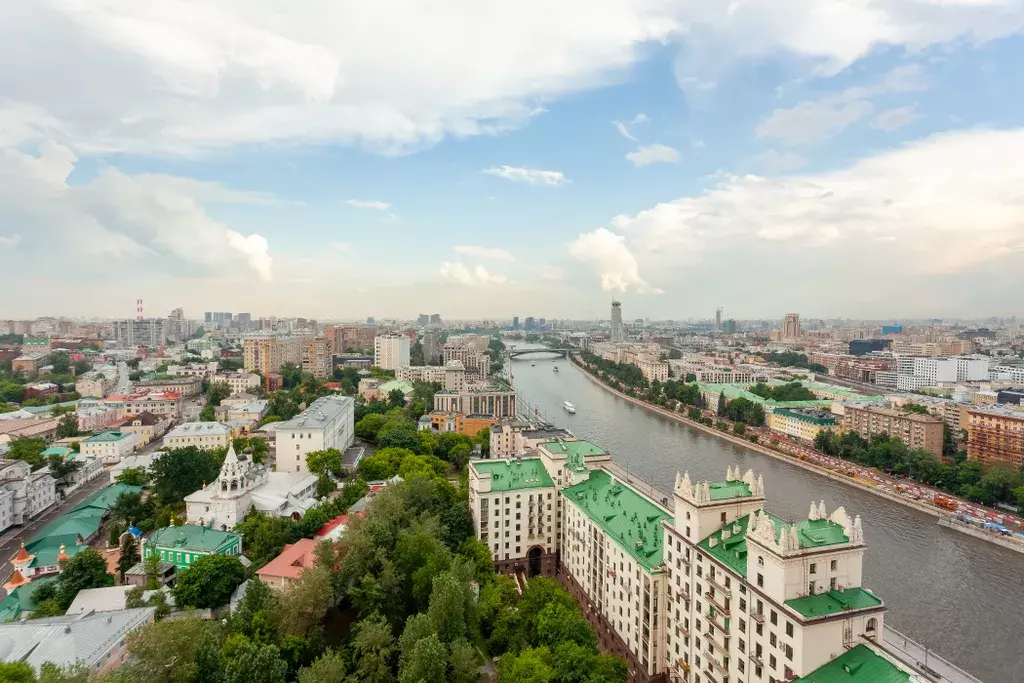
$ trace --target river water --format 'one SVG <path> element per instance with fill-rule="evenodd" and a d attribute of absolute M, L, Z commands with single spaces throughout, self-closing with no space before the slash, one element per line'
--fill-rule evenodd
<path fill-rule="evenodd" d="M 842 504 L 849 514 L 862 516 L 867 546 L 864 562 L 864 585 L 880 595 L 889 607 L 885 622 L 987 683 L 1024 683 L 1024 655 L 1019 644 L 1024 617 L 1024 555 L 937 525 L 934 517 L 733 444 L 647 412 L 606 391 L 565 360 L 537 360 L 534 367 L 528 358 L 510 362 L 518 393 L 547 420 L 607 449 L 617 462 L 667 492 L 671 492 L 676 472 L 688 469 L 693 480 L 722 480 L 729 464 L 764 475 L 768 510 L 784 519 L 805 519 L 812 501 L 824 500 L 829 513 Z M 559 407 L 566 399 L 576 406 L 576 415 L 569 415 Z"/>

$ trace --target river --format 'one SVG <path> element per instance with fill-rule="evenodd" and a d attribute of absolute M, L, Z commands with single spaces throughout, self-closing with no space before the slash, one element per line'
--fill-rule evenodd
<path fill-rule="evenodd" d="M 784 519 L 806 519 L 811 501 L 824 500 L 829 513 L 838 506 L 862 517 L 867 547 L 864 562 L 864 585 L 879 594 L 887 603 L 886 623 L 926 646 L 987 683 L 1024 683 L 1019 639 L 1024 617 L 1024 563 L 1020 554 L 937 525 L 934 517 L 716 438 L 641 409 L 602 389 L 566 360 L 542 360 L 539 356 L 534 367 L 528 359 L 510 361 L 517 391 L 549 421 L 607 449 L 616 461 L 668 493 L 672 490 L 676 471 L 689 470 L 692 479 L 721 481 L 729 464 L 764 475 L 768 510 Z M 571 416 L 559 407 L 566 399 L 576 405 L 577 413 Z"/>

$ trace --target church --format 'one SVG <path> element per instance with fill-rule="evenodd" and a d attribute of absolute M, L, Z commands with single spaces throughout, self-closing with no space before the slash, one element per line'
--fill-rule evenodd
<path fill-rule="evenodd" d="M 310 507 L 316 504 L 317 476 L 312 474 L 276 472 L 269 470 L 266 466 L 253 463 L 247 454 L 238 455 L 230 445 L 217 479 L 199 490 L 185 497 L 188 523 L 219 530 L 229 530 L 242 520 L 252 508 L 281 517 L 291 517 L 297 521 Z"/>

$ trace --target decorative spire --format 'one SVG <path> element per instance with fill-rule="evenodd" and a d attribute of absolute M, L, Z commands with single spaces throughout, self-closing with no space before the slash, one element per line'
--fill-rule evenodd
<path fill-rule="evenodd" d="M 58 561 L 59 562 L 66 560 L 68 557 L 66 553 L 66 549 L 64 544 L 61 544 L 59 548 Z"/>
<path fill-rule="evenodd" d="M 26 585 L 31 582 L 17 569 L 15 569 L 10 578 L 9 582 L 3 586 L 8 593 L 22 586 Z"/>
<path fill-rule="evenodd" d="M 818 507 L 818 518 L 823 520 L 828 518 L 825 505 L 823 500 L 820 500 Z"/>
<path fill-rule="evenodd" d="M 854 519 L 853 528 L 853 535 L 850 540 L 854 543 L 864 543 L 864 538 L 861 518 L 858 514 Z"/>
<path fill-rule="evenodd" d="M 30 560 L 32 556 L 30 556 L 26 549 L 24 540 L 22 540 L 20 546 L 19 551 L 13 559 L 13 563 L 19 563 L 24 562 Z"/>
<path fill-rule="evenodd" d="M 810 504 L 810 509 L 808 519 L 811 521 L 815 521 L 819 519 L 818 509 L 815 503 L 812 501 Z"/>
<path fill-rule="evenodd" d="M 764 488 L 763 475 L 759 474 L 757 478 L 757 495 L 764 495 Z"/>

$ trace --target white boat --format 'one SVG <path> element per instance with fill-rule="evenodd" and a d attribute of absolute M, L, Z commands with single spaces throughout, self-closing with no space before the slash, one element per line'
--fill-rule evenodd
<path fill-rule="evenodd" d="M 531 361 L 531 367 L 535 367 L 536 366 L 536 362 L 535 361 Z"/>
<path fill-rule="evenodd" d="M 567 412 L 571 414 L 576 414 L 576 409 L 574 405 L 568 401 L 565 401 L 562 405 L 563 409 Z"/>

